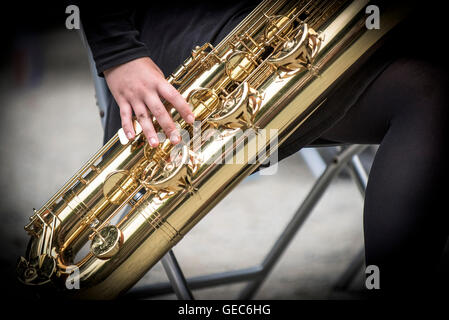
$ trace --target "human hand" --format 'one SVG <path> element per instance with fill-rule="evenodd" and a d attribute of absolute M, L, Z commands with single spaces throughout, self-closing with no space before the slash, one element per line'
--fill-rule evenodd
<path fill-rule="evenodd" d="M 145 136 L 152 147 L 158 146 L 159 142 L 155 129 L 153 125 L 152 117 L 153 115 L 167 136 L 174 145 L 181 141 L 180 135 L 171 116 L 161 101 L 161 98 L 172 104 L 186 122 L 192 124 L 195 119 L 193 114 L 189 105 L 179 92 L 169 83 L 166 80 L 162 72 L 152 60 L 148 57 L 142 57 L 104 71 L 104 75 L 111 92 L 119 106 L 122 127 L 127 137 L 131 140 L 135 138 L 135 133 L 132 121 L 132 112 L 133 110 Z"/>

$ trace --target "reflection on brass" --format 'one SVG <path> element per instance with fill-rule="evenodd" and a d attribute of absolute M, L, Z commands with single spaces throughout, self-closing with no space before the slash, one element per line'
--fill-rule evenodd
<path fill-rule="evenodd" d="M 245 52 L 235 52 L 228 57 L 226 65 L 226 73 L 229 78 L 233 81 L 240 82 L 247 78 L 256 67 L 256 63 L 252 57 L 251 58 L 251 53 Z"/>
<path fill-rule="evenodd" d="M 188 99 L 193 108 L 193 112 L 195 115 L 196 120 L 203 120 L 204 116 L 215 110 L 219 106 L 220 100 L 218 96 L 213 90 L 206 88 L 198 88 L 200 89 L 195 89 L 189 94 Z"/>
<path fill-rule="evenodd" d="M 291 71 L 302 68 L 308 68 L 312 66 L 312 63 L 320 47 L 323 38 L 312 29 L 308 28 L 307 24 L 303 24 L 291 40 L 284 42 L 279 51 L 269 59 L 271 63 L 286 70 Z"/>
<path fill-rule="evenodd" d="M 209 116 L 208 121 L 216 127 L 229 128 L 241 128 L 246 129 L 255 127 L 254 122 L 254 118 L 262 101 L 260 94 L 255 90 L 249 87 L 248 83 L 244 82 L 240 88 L 234 92 L 231 96 L 224 100 L 223 99 L 222 107 L 213 111 Z"/>
<path fill-rule="evenodd" d="M 378 30 L 367 30 L 364 25 L 366 1 L 276 1 L 268 0 L 263 2 L 246 18 L 216 47 L 208 44 L 195 48 L 191 55 L 168 79 L 190 103 L 205 135 L 195 134 L 195 128 L 183 121 L 170 105 L 165 105 L 189 139 L 174 147 L 167 138 L 155 149 L 147 143 L 143 134 L 139 133 L 134 141 L 119 141 L 117 134 L 87 162 L 41 209 L 36 211 L 25 228 L 31 237 L 26 256 L 20 259 L 17 270 L 21 282 L 31 285 L 51 282 L 69 295 L 77 297 L 101 299 L 113 298 L 127 291 L 171 248 L 244 178 L 256 169 L 261 163 L 249 162 L 262 150 L 275 154 L 271 136 L 257 131 L 278 132 L 277 140 L 281 145 L 296 129 L 300 130 L 317 108 L 326 107 L 321 104 L 330 88 L 339 81 L 349 67 L 353 65 L 391 29 L 399 22 L 403 14 L 393 8 L 382 12 L 382 28 Z M 64 283 L 74 266 L 79 272 L 80 290 L 65 290 Z M 256 134 L 244 136 L 245 129 L 252 129 Z M 225 144 L 230 143 L 232 148 L 226 152 Z M 223 162 L 223 158 L 230 158 L 232 164 Z M 248 148 L 257 140 L 256 148 Z M 155 122 L 155 129 L 161 131 L 160 126 Z M 82 249 L 91 247 L 86 255 Z M 123 214 L 125 208 L 131 209 Z"/>
<path fill-rule="evenodd" d="M 103 185 L 103 194 L 105 198 L 114 204 L 118 204 L 122 203 L 125 198 L 131 194 L 133 190 L 136 186 L 135 179 L 131 176 L 127 170 L 121 170 L 110 173 L 106 178 Z"/>

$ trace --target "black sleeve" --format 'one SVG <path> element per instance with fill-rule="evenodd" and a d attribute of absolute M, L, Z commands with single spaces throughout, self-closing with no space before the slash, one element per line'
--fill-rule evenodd
<path fill-rule="evenodd" d="M 139 33 L 135 26 L 133 19 L 135 7 L 112 4 L 99 5 L 104 1 L 95 2 L 95 6 L 91 3 L 95 1 L 79 1 L 81 22 L 94 58 L 99 76 L 103 76 L 103 71 L 107 69 L 141 57 L 149 56 L 148 50 L 144 43 L 139 40 Z"/>

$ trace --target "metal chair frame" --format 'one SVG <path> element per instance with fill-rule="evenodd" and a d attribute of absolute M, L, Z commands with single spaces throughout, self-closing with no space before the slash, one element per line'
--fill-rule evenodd
<path fill-rule="evenodd" d="M 185 279 L 172 250 L 161 260 L 170 282 L 159 283 L 132 289 L 125 297 L 140 299 L 158 295 L 167 294 L 175 292 L 179 299 L 188 300 L 192 299 L 193 295 L 190 290 L 240 282 L 248 282 L 247 286 L 240 292 L 238 299 L 244 300 L 253 298 L 297 232 L 303 225 L 333 180 L 343 168 L 348 168 L 362 195 L 364 195 L 367 179 L 367 175 L 358 156 L 367 146 L 363 145 L 351 145 L 338 153 L 317 180 L 302 203 L 294 214 L 292 218 L 261 263 L 252 267 L 231 271 L 205 275 Z M 362 248 L 357 254 L 334 288 L 338 290 L 344 290 L 348 288 L 357 273 L 364 264 L 364 252 Z"/>
<path fill-rule="evenodd" d="M 329 164 L 320 166 L 325 170 L 316 169 L 316 163 L 312 162 L 308 156 L 303 157 L 313 172 L 322 171 L 310 191 L 265 257 L 262 262 L 252 267 L 225 272 L 203 275 L 186 279 L 172 249 L 160 260 L 169 281 L 135 288 L 125 294 L 125 298 L 141 299 L 159 295 L 174 293 L 178 299 L 187 300 L 194 300 L 191 290 L 211 287 L 240 282 L 249 282 L 239 294 L 238 299 L 249 299 L 253 298 L 298 231 L 303 225 L 333 180 L 344 168 L 348 169 L 362 196 L 364 197 L 368 176 L 358 156 L 362 152 L 369 146 L 366 145 L 352 145 L 343 147 L 336 147 L 340 150 Z M 102 126 L 105 127 L 107 115 L 107 107 L 111 100 L 111 95 L 104 79 L 98 76 L 94 61 L 84 33 L 81 28 L 80 35 L 87 52 L 91 73 L 94 81 L 97 105 L 100 111 Z M 364 251 L 363 246 L 333 288 L 337 290 L 346 290 L 364 264 Z"/>

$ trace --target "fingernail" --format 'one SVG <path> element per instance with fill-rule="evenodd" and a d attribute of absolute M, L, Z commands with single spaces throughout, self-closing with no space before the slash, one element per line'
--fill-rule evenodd
<path fill-rule="evenodd" d="M 191 114 L 187 116 L 187 122 L 191 124 L 193 124 L 195 120 L 195 117 Z"/>
<path fill-rule="evenodd" d="M 132 133 L 128 131 L 127 134 L 127 138 L 131 140 L 132 138 L 133 140 L 133 136 Z"/>
<path fill-rule="evenodd" d="M 154 137 L 150 138 L 150 143 L 153 147 L 157 146 L 158 142 L 159 141 L 155 138 Z"/>
<path fill-rule="evenodd" d="M 175 144 L 179 143 L 180 139 L 179 134 L 177 133 L 172 133 L 170 137 L 170 141 L 174 144 Z"/>

